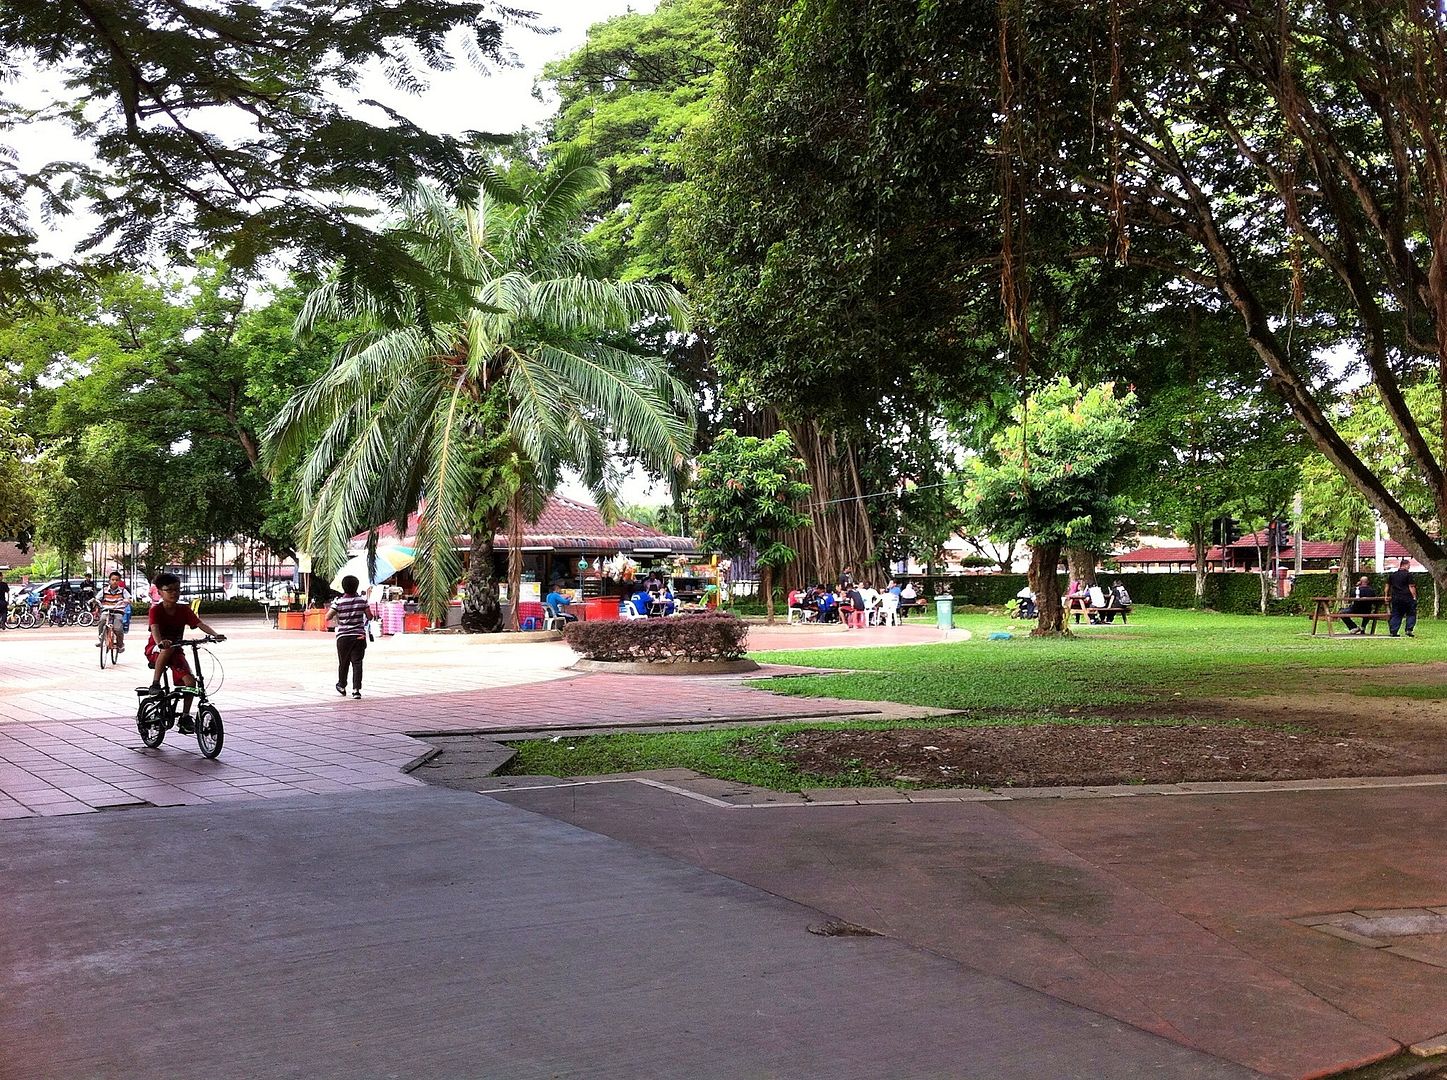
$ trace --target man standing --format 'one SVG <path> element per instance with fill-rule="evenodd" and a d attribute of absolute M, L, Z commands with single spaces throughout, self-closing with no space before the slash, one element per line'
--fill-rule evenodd
<path fill-rule="evenodd" d="M 1344 614 L 1370 614 L 1376 612 L 1378 593 L 1365 574 L 1358 580 L 1353 592 L 1353 602 L 1344 609 Z M 1362 635 L 1366 627 L 1358 627 L 1350 617 L 1342 619 L 1351 634 Z"/>
<path fill-rule="evenodd" d="M 1396 637 L 1405 619 L 1405 633 L 1407 637 L 1413 637 L 1417 614 L 1417 592 L 1409 570 L 1410 560 L 1403 557 L 1400 561 L 1398 569 L 1388 576 L 1387 582 L 1388 594 L 1390 602 L 1389 631 L 1391 636 Z"/>

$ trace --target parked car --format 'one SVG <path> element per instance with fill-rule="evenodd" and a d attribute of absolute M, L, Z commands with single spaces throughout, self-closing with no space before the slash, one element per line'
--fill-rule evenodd
<path fill-rule="evenodd" d="M 36 592 L 42 595 L 47 591 L 53 588 L 57 589 L 63 584 L 68 583 L 73 590 L 79 591 L 82 579 L 77 577 L 67 579 L 52 579 L 40 582 L 32 581 L 27 588 L 19 589 L 15 594 L 16 599 L 31 592 Z"/>

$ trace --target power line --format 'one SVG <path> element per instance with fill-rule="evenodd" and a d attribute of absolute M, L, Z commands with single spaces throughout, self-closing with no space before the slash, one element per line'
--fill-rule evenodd
<path fill-rule="evenodd" d="M 845 502 L 860 501 L 880 497 L 896 495 L 900 494 L 899 489 L 891 489 L 862 495 L 841 497 L 841 498 L 809 504 L 809 508 L 818 508 Z M 943 481 L 935 484 L 917 486 L 910 490 L 917 491 L 926 491 L 949 486 L 953 481 Z"/>

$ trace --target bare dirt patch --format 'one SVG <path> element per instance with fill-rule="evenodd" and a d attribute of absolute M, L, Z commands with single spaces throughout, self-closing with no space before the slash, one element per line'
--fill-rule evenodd
<path fill-rule="evenodd" d="M 862 767 L 883 781 L 935 786 L 1075 786 L 1232 780 L 1271 780 L 1419 774 L 1441 771 L 1443 764 L 1412 744 L 1381 739 L 1211 724 L 1087 725 L 1034 724 L 1013 726 L 800 732 L 781 740 L 788 758 L 799 768 L 824 775 Z"/>

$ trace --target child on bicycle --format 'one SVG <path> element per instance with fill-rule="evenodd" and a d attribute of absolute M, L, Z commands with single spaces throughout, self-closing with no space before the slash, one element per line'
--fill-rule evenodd
<path fill-rule="evenodd" d="M 122 576 L 119 572 L 112 572 L 106 584 L 99 593 L 100 614 L 97 647 L 104 647 L 107 625 L 111 626 L 117 653 L 124 652 L 124 616 L 131 603 L 132 595 L 124 583 Z"/>
<path fill-rule="evenodd" d="M 197 628 L 220 641 L 226 639 L 206 623 L 188 606 L 179 604 L 180 580 L 176 574 L 162 573 L 156 576 L 154 584 L 161 596 L 161 603 L 152 605 L 149 611 L 150 638 L 145 649 L 145 655 L 153 670 L 150 692 L 154 696 L 164 693 L 161 686 L 163 672 L 169 668 L 175 686 L 195 686 L 195 680 L 183 650 L 176 642 L 182 641 L 186 628 Z M 192 695 L 183 695 L 183 710 L 179 730 L 185 735 L 194 731 L 191 721 Z"/>

